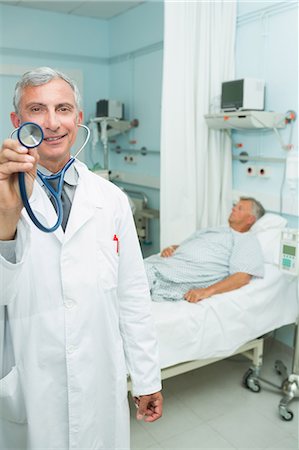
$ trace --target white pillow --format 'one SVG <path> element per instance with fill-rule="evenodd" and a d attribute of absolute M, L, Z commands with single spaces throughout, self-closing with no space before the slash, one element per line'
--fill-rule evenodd
<path fill-rule="evenodd" d="M 287 223 L 287 220 L 281 216 L 277 214 L 271 213 L 265 213 L 263 216 L 252 225 L 251 230 L 252 231 L 256 232 L 257 231 L 261 231 L 275 228 L 284 229 Z"/>
<path fill-rule="evenodd" d="M 251 228 L 251 232 L 255 234 L 261 246 L 264 258 L 264 262 L 279 265 L 280 242 L 281 240 L 281 230 L 284 229 L 287 223 L 287 220 L 277 214 L 267 213 L 259 219 Z"/>

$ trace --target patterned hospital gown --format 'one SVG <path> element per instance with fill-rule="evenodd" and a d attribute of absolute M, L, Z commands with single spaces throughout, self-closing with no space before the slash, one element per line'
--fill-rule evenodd
<path fill-rule="evenodd" d="M 257 277 L 262 277 L 264 273 L 264 267 L 261 247 L 256 237 L 251 232 L 239 233 L 228 227 L 218 227 L 197 231 L 180 245 L 173 255 L 165 258 L 155 255 L 144 260 L 153 301 L 173 301 L 182 300 L 185 293 L 191 289 L 207 287 L 237 272 L 244 272 Z"/>

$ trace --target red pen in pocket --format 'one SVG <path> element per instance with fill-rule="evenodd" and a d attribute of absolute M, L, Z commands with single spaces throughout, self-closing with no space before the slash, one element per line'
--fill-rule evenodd
<path fill-rule="evenodd" d="M 118 255 L 119 252 L 119 240 L 116 234 L 114 234 L 113 241 L 117 242 L 116 243 L 116 251 Z"/>

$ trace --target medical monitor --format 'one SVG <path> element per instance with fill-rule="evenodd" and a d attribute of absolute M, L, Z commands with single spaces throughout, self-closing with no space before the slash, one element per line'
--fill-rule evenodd
<path fill-rule="evenodd" d="M 221 110 L 224 111 L 249 110 L 264 110 L 264 99 L 265 83 L 263 80 L 250 78 L 245 78 L 236 80 L 226 81 L 222 83 L 221 98 Z"/>

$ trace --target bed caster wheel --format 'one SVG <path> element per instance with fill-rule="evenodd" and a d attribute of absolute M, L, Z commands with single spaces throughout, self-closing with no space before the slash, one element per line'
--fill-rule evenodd
<path fill-rule="evenodd" d="M 257 393 L 261 391 L 261 387 L 259 382 L 257 380 L 251 379 L 248 382 L 248 388 L 253 392 Z"/>
<path fill-rule="evenodd" d="M 247 382 L 249 377 L 252 376 L 253 372 L 253 370 L 252 369 L 248 369 L 245 373 L 242 380 L 242 383 L 244 387 L 248 387 Z"/>
<path fill-rule="evenodd" d="M 254 378 L 252 369 L 248 369 L 243 378 L 243 385 L 247 388 L 256 393 L 260 392 L 261 388 L 260 384 L 256 378 Z"/>
<path fill-rule="evenodd" d="M 293 412 L 285 407 L 280 406 L 279 409 L 279 413 L 281 418 L 285 421 L 290 421 L 292 420 L 294 416 Z"/>

